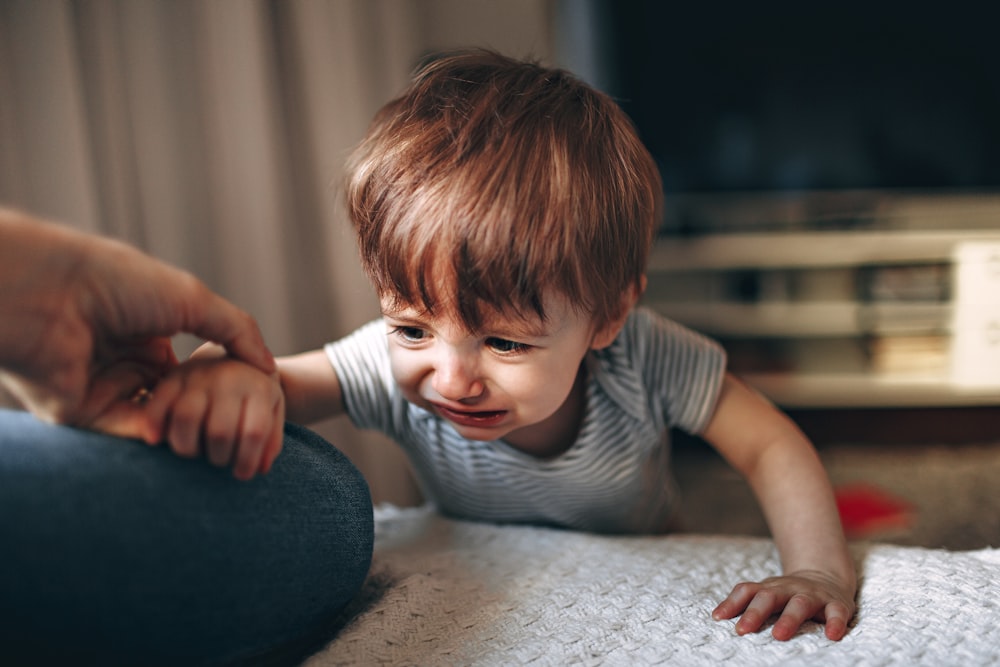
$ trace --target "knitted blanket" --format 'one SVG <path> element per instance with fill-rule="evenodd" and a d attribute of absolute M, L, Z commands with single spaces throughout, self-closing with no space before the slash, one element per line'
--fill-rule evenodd
<path fill-rule="evenodd" d="M 480 524 L 444 519 L 427 508 L 407 509 L 380 507 L 376 512 L 376 550 L 371 573 L 348 621 L 335 640 L 305 663 L 309 667 L 340 665 L 715 665 L 729 659 L 740 665 L 1000 665 L 1000 549 L 958 552 L 868 543 L 851 544 L 860 577 L 857 615 L 841 642 L 827 641 L 819 624 L 808 624 L 789 642 L 774 641 L 768 632 L 740 637 L 735 634 L 733 621 L 713 622 L 710 612 L 740 580 L 758 580 L 779 572 L 779 562 L 772 542 L 761 538 L 684 535 L 652 537 L 611 537 L 541 528 Z"/>

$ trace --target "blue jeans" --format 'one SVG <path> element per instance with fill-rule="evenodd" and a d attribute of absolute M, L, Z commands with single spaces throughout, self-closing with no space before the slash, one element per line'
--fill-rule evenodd
<path fill-rule="evenodd" d="M 204 461 L 179 459 L 166 448 L 45 424 L 25 413 L 0 410 L 0 663 L 20 659 L 32 664 L 217 664 L 259 659 L 266 663 L 303 658 L 294 652 L 330 636 L 342 611 L 362 585 L 371 561 L 373 534 L 371 499 L 363 477 L 340 452 L 309 430 L 286 425 L 284 449 L 269 474 L 244 483 Z"/>

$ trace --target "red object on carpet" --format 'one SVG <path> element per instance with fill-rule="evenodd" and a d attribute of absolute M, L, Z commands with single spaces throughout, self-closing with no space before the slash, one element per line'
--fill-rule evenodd
<path fill-rule="evenodd" d="M 906 500 L 895 496 L 875 486 L 864 483 L 857 483 L 838 487 L 835 491 L 835 499 L 845 533 L 848 538 L 863 538 L 891 531 L 905 530 L 913 524 L 915 507 Z"/>

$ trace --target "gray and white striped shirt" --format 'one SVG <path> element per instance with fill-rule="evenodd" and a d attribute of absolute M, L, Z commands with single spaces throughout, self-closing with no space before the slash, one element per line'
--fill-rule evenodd
<path fill-rule="evenodd" d="M 597 532 L 657 532 L 668 528 L 677 506 L 676 487 L 669 469 L 669 427 L 676 427 L 695 434 L 706 426 L 714 410 L 725 368 L 725 355 L 718 343 L 640 307 L 630 314 L 621 333 L 609 348 L 591 352 L 587 359 L 586 411 L 577 441 L 558 457 L 541 459 L 522 452 L 501 441 L 471 441 L 460 436 L 447 421 L 404 400 L 391 375 L 385 324 L 379 319 L 325 348 L 342 387 L 346 409 L 355 426 L 383 431 L 405 448 L 426 497 L 447 515 L 465 519 L 554 525 Z"/>

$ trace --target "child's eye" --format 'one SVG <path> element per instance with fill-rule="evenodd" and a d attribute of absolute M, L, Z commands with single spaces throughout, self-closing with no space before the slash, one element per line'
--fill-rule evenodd
<path fill-rule="evenodd" d="M 491 337 L 486 340 L 486 344 L 495 351 L 504 354 L 512 354 L 526 352 L 531 346 L 502 338 Z"/>
<path fill-rule="evenodd" d="M 395 326 L 391 332 L 392 335 L 398 336 L 407 342 L 413 343 L 418 342 L 424 339 L 426 335 L 425 331 L 417 327 L 405 326 Z"/>

